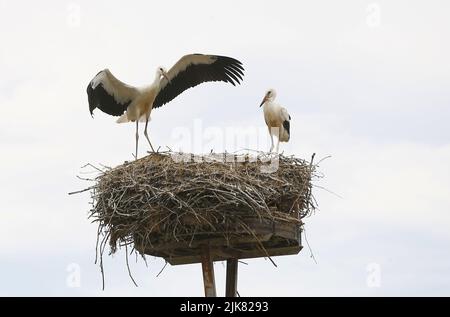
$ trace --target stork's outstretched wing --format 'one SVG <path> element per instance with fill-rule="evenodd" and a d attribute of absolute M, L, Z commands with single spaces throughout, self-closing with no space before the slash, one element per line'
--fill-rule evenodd
<path fill-rule="evenodd" d="M 94 109 L 97 108 L 106 113 L 115 116 L 121 116 L 138 93 L 137 88 L 128 85 L 115 78 L 109 70 L 107 69 L 101 71 L 92 79 L 87 88 L 88 99 L 89 103 L 89 109 L 92 115 Z"/>
<path fill-rule="evenodd" d="M 157 108 L 167 103 L 189 88 L 196 86 L 204 82 L 213 81 L 221 81 L 230 83 L 234 85 L 242 80 L 244 69 L 241 62 L 235 59 L 229 57 L 212 55 L 192 54 L 182 57 L 168 72 L 168 81 L 165 77 L 161 82 L 159 92 L 153 104 L 153 108 Z"/>

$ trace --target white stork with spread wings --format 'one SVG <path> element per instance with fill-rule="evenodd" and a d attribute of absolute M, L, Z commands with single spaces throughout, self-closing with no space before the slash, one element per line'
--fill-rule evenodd
<path fill-rule="evenodd" d="M 108 69 L 101 71 L 92 79 L 87 88 L 89 107 L 92 116 L 93 109 L 97 108 L 110 115 L 121 117 L 116 122 L 121 123 L 132 121 L 136 123 L 136 159 L 138 150 L 138 124 L 140 120 L 145 120 L 145 127 L 144 134 L 152 150 L 154 150 L 147 133 L 148 123 L 152 109 L 160 107 L 169 102 L 184 91 L 205 82 L 214 81 L 223 81 L 234 85 L 242 80 L 244 69 L 241 62 L 232 58 L 223 56 L 196 54 L 183 56 L 168 72 L 162 67 L 158 67 L 154 81 L 150 86 L 139 88 L 128 85 L 115 78 Z"/>

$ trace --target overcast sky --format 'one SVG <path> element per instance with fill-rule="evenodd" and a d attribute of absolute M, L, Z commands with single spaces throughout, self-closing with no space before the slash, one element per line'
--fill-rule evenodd
<path fill-rule="evenodd" d="M 81 166 L 89 162 L 114 166 L 130 159 L 134 148 L 134 124 L 117 125 L 114 118 L 97 111 L 93 120 L 89 114 L 85 89 L 92 77 L 101 69 L 108 68 L 123 81 L 138 87 L 152 82 L 157 65 L 169 68 L 183 55 L 189 53 L 208 53 L 232 56 L 243 62 L 246 72 L 244 83 L 236 88 L 222 83 L 206 84 L 186 92 L 169 104 L 153 112 L 150 133 L 153 144 L 197 152 L 241 150 L 249 144 L 223 141 L 230 135 L 249 128 L 259 131 L 257 149 L 266 151 L 270 145 L 259 104 L 267 88 L 277 88 L 277 101 L 288 109 L 292 117 L 292 135 L 290 143 L 280 145 L 286 153 L 309 159 L 314 151 L 318 158 L 333 156 L 320 164 L 320 170 L 326 177 L 315 183 L 339 195 L 317 188 L 314 193 L 321 209 L 305 220 L 307 237 L 318 264 L 313 261 L 306 246 L 299 255 L 275 258 L 278 268 L 261 258 L 240 266 L 238 290 L 242 296 L 383 295 L 450 295 L 450 45 L 449 1 L 260 1 L 22 1 L 0 0 L 0 142 L 1 148 L 0 295 L 36 295 L 89 296 L 122 295 L 177 296 L 203 295 L 200 265 L 167 267 L 160 277 L 155 277 L 165 263 L 162 259 L 149 258 L 148 269 L 142 261 L 130 265 L 139 288 L 129 280 L 122 251 L 105 259 L 106 290 L 102 292 L 100 270 L 94 263 L 96 226 L 87 219 L 89 195 L 67 196 L 68 192 L 88 187 L 75 176 L 82 175 Z M 218 293 L 223 296 L 225 272 L 223 263 L 215 263 Z M 188 131 L 196 140 L 179 139 L 178 131 Z M 140 156 L 145 154 L 148 144 L 141 142 Z M 80 276 L 79 283 L 73 283 L 73 276 Z"/>

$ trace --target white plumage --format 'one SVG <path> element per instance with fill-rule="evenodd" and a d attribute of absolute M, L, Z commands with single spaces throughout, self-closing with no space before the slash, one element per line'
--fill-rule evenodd
<path fill-rule="evenodd" d="M 277 138 L 276 152 L 278 153 L 279 147 L 279 142 L 288 142 L 290 138 L 290 122 L 291 118 L 288 112 L 285 108 L 274 102 L 276 95 L 276 91 L 273 89 L 269 89 L 266 93 L 259 107 L 263 106 L 264 116 L 265 121 L 268 128 L 271 139 L 271 145 L 270 152 L 274 151 L 273 150 L 274 146 L 273 136 L 275 135 Z"/>

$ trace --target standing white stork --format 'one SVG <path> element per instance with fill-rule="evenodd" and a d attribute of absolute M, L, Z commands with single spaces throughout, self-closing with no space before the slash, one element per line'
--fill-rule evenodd
<path fill-rule="evenodd" d="M 234 86 L 242 80 L 244 69 L 241 62 L 232 58 L 223 56 L 196 54 L 190 54 L 182 57 L 168 72 L 162 67 L 157 68 L 155 79 L 150 86 L 139 88 L 128 85 L 115 78 L 111 72 L 107 69 L 101 71 L 92 79 L 87 88 L 89 107 L 92 116 L 94 108 L 98 108 L 109 115 L 120 116 L 116 123 L 136 122 L 136 159 L 138 150 L 138 124 L 140 120 L 145 121 L 145 127 L 144 134 L 152 150 L 154 150 L 147 133 L 147 127 L 152 109 L 160 107 L 173 99 L 186 90 L 204 82 L 219 81 L 230 83 Z"/>
<path fill-rule="evenodd" d="M 289 114 L 285 108 L 275 103 L 274 102 L 276 95 L 276 91 L 273 89 L 269 89 L 266 93 L 260 105 L 260 107 L 264 105 L 263 109 L 265 121 L 268 128 L 271 139 L 271 145 L 270 152 L 272 152 L 274 145 L 273 138 L 273 134 L 275 134 L 277 138 L 277 142 L 276 151 L 278 154 L 279 144 L 281 142 L 288 142 L 290 138 L 290 122 L 291 118 Z"/>

